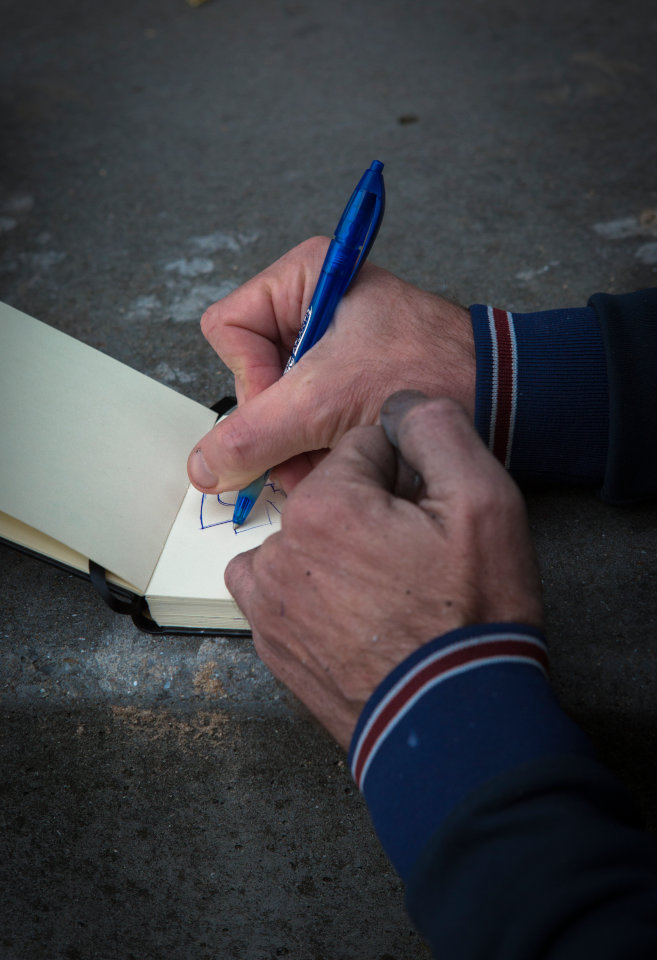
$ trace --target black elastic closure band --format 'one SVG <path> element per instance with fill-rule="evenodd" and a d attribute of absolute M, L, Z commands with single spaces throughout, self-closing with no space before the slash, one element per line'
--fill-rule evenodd
<path fill-rule="evenodd" d="M 134 613 L 141 612 L 142 608 L 143 598 L 133 595 L 128 595 L 130 599 L 125 599 L 121 596 L 112 590 L 111 586 L 107 582 L 105 569 L 94 561 L 89 560 L 89 573 L 91 581 L 94 587 L 106 604 L 115 612 L 130 615 Z"/>
<path fill-rule="evenodd" d="M 225 396 L 210 407 L 210 409 L 216 413 L 218 418 L 229 412 L 232 408 L 236 406 L 237 402 L 236 398 L 233 396 Z"/>
<path fill-rule="evenodd" d="M 125 591 L 125 595 L 118 594 L 107 581 L 105 568 L 90 560 L 89 565 L 89 574 L 91 582 L 97 592 L 109 608 L 114 612 L 130 616 L 134 624 L 142 631 L 153 634 L 163 634 L 167 631 L 160 626 L 151 618 L 145 598 Z"/>

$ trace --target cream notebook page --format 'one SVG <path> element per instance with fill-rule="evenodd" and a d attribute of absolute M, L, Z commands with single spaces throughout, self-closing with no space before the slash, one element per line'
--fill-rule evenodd
<path fill-rule="evenodd" d="M 0 306 L 0 510 L 93 560 L 131 584 L 138 593 L 144 594 L 187 488 L 186 458 L 194 443 L 214 424 L 214 412 L 107 356 L 5 304 Z"/>
<path fill-rule="evenodd" d="M 219 497 L 203 495 L 190 486 L 166 543 L 147 591 L 147 598 L 151 612 L 157 621 L 170 624 L 188 622 L 194 626 L 194 615 L 204 620 L 211 616 L 217 602 L 231 611 L 230 615 L 241 617 L 224 583 L 224 570 L 230 559 L 236 555 L 257 546 L 279 527 L 285 494 L 271 481 L 265 487 L 245 524 L 233 530 L 232 515 L 237 492 L 223 494 Z M 217 606 L 215 615 L 221 615 Z"/>

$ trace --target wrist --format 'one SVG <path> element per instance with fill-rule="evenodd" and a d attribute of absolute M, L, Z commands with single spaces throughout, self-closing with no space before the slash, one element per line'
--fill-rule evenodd
<path fill-rule="evenodd" d="M 476 380 L 476 359 L 475 342 L 471 317 L 468 309 L 456 303 L 440 298 L 440 321 L 437 327 L 443 332 L 447 329 L 451 331 L 450 338 L 453 344 L 452 355 L 448 361 L 450 369 L 444 371 L 444 375 L 452 380 L 446 392 L 463 406 L 471 420 L 474 420 L 475 412 Z"/>

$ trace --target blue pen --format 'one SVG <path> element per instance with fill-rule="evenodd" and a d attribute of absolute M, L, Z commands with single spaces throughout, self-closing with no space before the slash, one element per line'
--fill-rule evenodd
<path fill-rule="evenodd" d="M 375 160 L 361 178 L 343 213 L 327 252 L 313 296 L 302 323 L 290 357 L 284 370 L 284 374 L 321 338 L 329 325 L 340 300 L 356 276 L 369 253 L 383 218 L 385 203 L 384 181 L 382 175 L 383 163 Z M 241 526 L 247 518 L 268 478 L 269 471 L 238 492 L 233 515 L 233 528 Z"/>

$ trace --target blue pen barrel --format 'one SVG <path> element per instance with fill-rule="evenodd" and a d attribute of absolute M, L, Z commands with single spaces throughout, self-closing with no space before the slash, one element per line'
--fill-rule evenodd
<path fill-rule="evenodd" d="M 310 304 L 292 352 L 291 358 L 293 362 L 322 337 L 331 320 L 348 282 L 353 268 L 353 251 L 333 240 L 330 247 L 335 247 L 331 261 L 327 268 L 326 262 L 321 272 Z"/>
<path fill-rule="evenodd" d="M 320 275 L 320 279 L 324 276 L 336 277 L 336 274 L 343 276 L 345 280 L 348 280 L 353 269 L 355 256 L 357 257 L 361 244 L 355 243 L 348 243 L 341 238 L 332 240 L 329 246 L 325 260 Z"/>
<path fill-rule="evenodd" d="M 381 173 L 384 165 L 376 160 L 362 177 L 352 195 L 339 221 L 325 258 L 315 291 L 285 370 L 289 370 L 307 350 L 315 344 L 324 334 L 340 301 L 357 272 L 374 240 L 383 213 L 384 199 L 384 188 Z"/>
<path fill-rule="evenodd" d="M 323 335 L 331 320 L 340 300 L 355 277 L 367 256 L 376 237 L 383 215 L 385 204 L 385 190 L 382 175 L 383 163 L 375 160 L 362 176 L 346 207 L 336 229 L 334 237 L 329 246 L 313 296 L 303 321 L 291 355 L 283 372 L 287 373 L 297 362 Z M 266 475 L 239 493 L 233 518 L 236 527 L 244 523 L 266 480 Z"/>
<path fill-rule="evenodd" d="M 377 202 L 377 198 L 373 193 L 357 188 L 344 212 L 336 229 L 335 238 L 350 247 L 360 249 L 365 241 L 371 224 L 373 215 Z"/>

